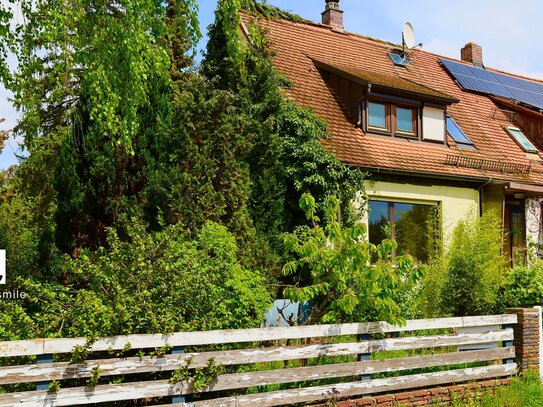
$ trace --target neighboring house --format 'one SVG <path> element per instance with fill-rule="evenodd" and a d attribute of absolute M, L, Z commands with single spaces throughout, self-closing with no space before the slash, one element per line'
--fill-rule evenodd
<path fill-rule="evenodd" d="M 388 221 L 396 224 L 395 231 L 400 249 L 408 250 L 421 260 L 427 260 L 428 218 L 439 212 L 442 236 L 447 237 L 459 221 L 469 212 L 482 213 L 493 208 L 502 218 L 507 234 L 505 251 L 513 257 L 522 258 L 528 241 L 541 242 L 541 207 L 543 200 L 543 162 L 540 155 L 543 150 L 543 82 L 510 74 L 500 75 L 496 70 L 483 66 L 482 47 L 470 42 L 461 51 L 461 61 L 416 49 L 409 52 L 409 61 L 402 64 L 393 61 L 402 51 L 402 46 L 347 32 L 343 27 L 343 13 L 339 8 L 339 1 L 327 1 L 322 24 L 297 22 L 285 19 L 261 20 L 275 54 L 275 67 L 293 83 L 287 94 L 301 105 L 311 108 L 327 122 L 330 137 L 323 142 L 325 148 L 345 163 L 362 168 L 371 175 L 365 189 L 369 197 L 369 239 L 376 242 L 382 237 L 381 226 Z"/>

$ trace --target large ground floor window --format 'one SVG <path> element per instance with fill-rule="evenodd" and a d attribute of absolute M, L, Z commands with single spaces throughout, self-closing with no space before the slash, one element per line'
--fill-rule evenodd
<path fill-rule="evenodd" d="M 427 262 L 431 250 L 436 244 L 436 238 L 439 232 L 440 221 L 438 216 L 439 208 L 437 204 L 423 204 L 370 200 L 369 203 L 369 239 L 371 243 L 378 244 L 387 237 L 385 230 L 386 225 L 390 223 L 391 227 L 391 237 L 397 241 L 398 245 L 397 254 L 409 253 L 421 262 Z"/>

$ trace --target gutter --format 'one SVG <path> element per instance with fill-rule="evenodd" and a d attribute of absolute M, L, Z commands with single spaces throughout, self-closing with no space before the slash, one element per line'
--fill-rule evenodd
<path fill-rule="evenodd" d="M 378 173 L 392 174 L 405 175 L 411 175 L 423 178 L 428 178 L 467 182 L 473 182 L 480 183 L 484 186 L 494 179 L 486 177 L 483 178 L 464 176 L 457 176 L 426 172 L 401 170 L 380 168 L 381 167 L 374 167 L 360 166 L 352 165 L 362 169 L 367 170 L 371 172 Z M 508 181 L 504 181 L 505 183 Z"/>

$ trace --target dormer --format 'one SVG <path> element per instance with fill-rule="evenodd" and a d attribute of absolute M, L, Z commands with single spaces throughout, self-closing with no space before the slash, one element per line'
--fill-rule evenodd
<path fill-rule="evenodd" d="M 362 129 L 366 134 L 435 143 L 445 144 L 447 129 L 447 106 L 459 101 L 455 98 L 402 77 L 367 71 L 326 63 L 313 59 L 312 61 L 348 109 L 354 125 Z"/>

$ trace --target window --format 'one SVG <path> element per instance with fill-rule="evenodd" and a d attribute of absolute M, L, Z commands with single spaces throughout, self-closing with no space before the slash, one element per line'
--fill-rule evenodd
<path fill-rule="evenodd" d="M 380 102 L 370 101 L 367 105 L 367 125 L 368 131 L 378 133 L 402 137 L 417 137 L 417 125 L 418 109 L 414 107 L 404 106 L 399 106 L 395 104 L 386 102 Z"/>
<path fill-rule="evenodd" d="M 396 107 L 396 119 L 397 131 L 400 133 L 406 133 L 410 135 L 414 135 L 416 131 L 415 129 L 416 119 L 416 109 L 410 108 L 400 107 Z"/>
<path fill-rule="evenodd" d="M 371 102 L 368 105 L 368 126 L 374 128 L 382 129 L 385 130 L 389 130 L 388 121 L 388 114 L 387 110 L 388 106 L 387 104 Z"/>
<path fill-rule="evenodd" d="M 513 127 L 506 127 L 506 129 L 510 135 L 525 152 L 532 153 L 538 153 L 537 149 L 527 138 L 520 129 Z"/>
<path fill-rule="evenodd" d="M 369 238 L 370 242 L 377 245 L 387 237 L 384 228 L 390 221 L 392 238 L 396 240 L 398 245 L 397 254 L 409 253 L 419 261 L 424 262 L 428 261 L 430 248 L 436 241 L 437 233 L 439 233 L 438 209 L 438 205 L 434 204 L 420 204 L 369 200 Z"/>
<path fill-rule="evenodd" d="M 446 122 L 447 130 L 448 134 L 453 138 L 459 148 L 463 148 L 474 149 L 473 143 L 471 141 L 468 137 L 454 120 L 451 116 L 447 116 Z"/>

